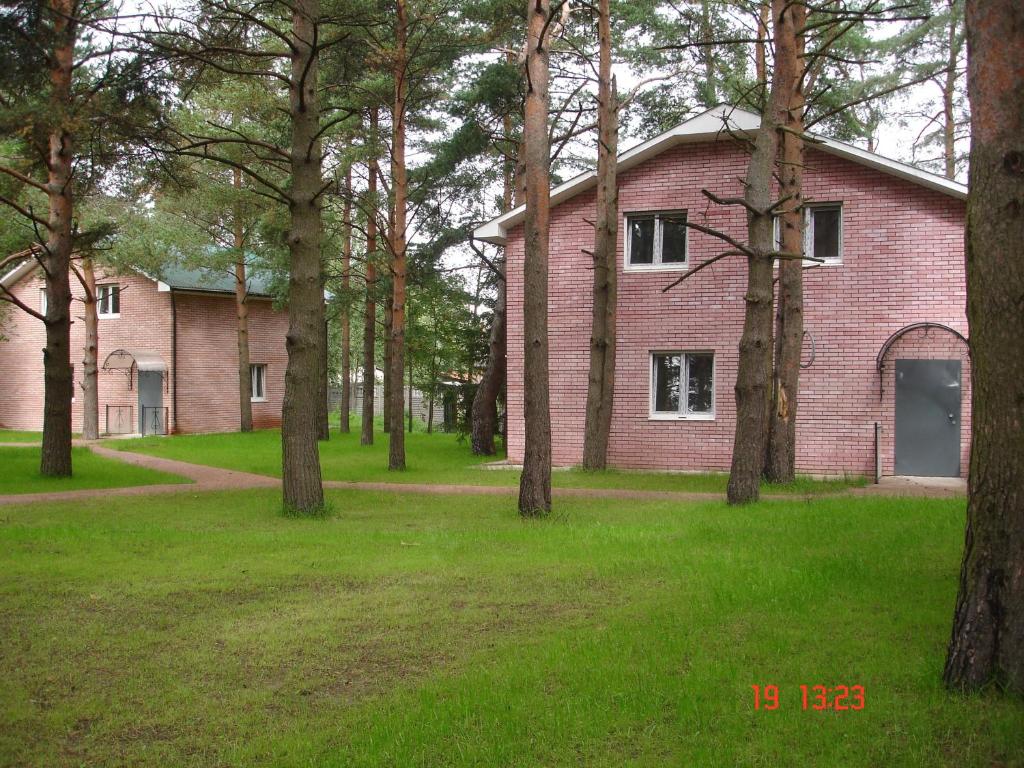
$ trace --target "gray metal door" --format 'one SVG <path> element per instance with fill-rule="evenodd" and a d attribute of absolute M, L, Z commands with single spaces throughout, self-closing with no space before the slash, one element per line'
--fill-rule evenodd
<path fill-rule="evenodd" d="M 895 473 L 899 475 L 938 477 L 942 476 L 957 477 L 960 473 L 961 360 L 896 360 L 895 413 Z"/>
<path fill-rule="evenodd" d="M 139 434 L 163 434 L 165 430 L 162 402 L 163 388 L 163 377 L 160 371 L 138 371 Z"/>

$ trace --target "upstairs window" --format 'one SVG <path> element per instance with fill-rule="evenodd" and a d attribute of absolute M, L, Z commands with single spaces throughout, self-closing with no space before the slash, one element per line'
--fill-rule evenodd
<path fill-rule="evenodd" d="M 685 267 L 687 262 L 686 211 L 675 212 L 631 214 L 626 217 L 626 269 L 668 269 Z"/>
<path fill-rule="evenodd" d="M 41 314 L 45 316 L 47 314 L 48 304 L 47 293 L 46 288 L 40 288 L 39 291 L 40 298 L 39 301 L 39 310 Z"/>
<path fill-rule="evenodd" d="M 805 266 L 836 264 L 842 263 L 842 207 L 840 203 L 826 203 L 804 206 L 804 233 L 803 237 L 804 255 L 822 260 L 821 262 L 807 260 Z M 777 215 L 774 219 L 775 246 L 778 251 L 782 249 L 781 217 Z"/>
<path fill-rule="evenodd" d="M 651 354 L 651 418 L 681 418 L 710 419 L 714 417 L 714 359 L 712 353 L 667 352 Z"/>
<path fill-rule="evenodd" d="M 96 286 L 97 306 L 97 313 L 99 318 L 115 318 L 120 316 L 120 287 L 115 284 L 102 284 Z"/>
<path fill-rule="evenodd" d="M 841 205 L 836 203 L 812 205 L 806 209 L 804 241 L 805 254 L 821 259 L 826 263 L 842 263 L 842 224 Z"/>
<path fill-rule="evenodd" d="M 255 364 L 250 366 L 251 370 L 251 400 L 254 402 L 262 402 L 266 400 L 266 364 Z"/>

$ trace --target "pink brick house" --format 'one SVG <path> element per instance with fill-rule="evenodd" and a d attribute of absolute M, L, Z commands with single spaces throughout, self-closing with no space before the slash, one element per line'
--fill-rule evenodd
<path fill-rule="evenodd" d="M 114 274 L 97 270 L 99 361 L 99 423 L 101 434 L 230 431 L 239 429 L 238 361 L 233 276 L 174 268 L 167 270 L 162 281 L 138 273 Z M 13 307 L 7 315 L 0 343 L 0 428 L 35 430 L 42 429 L 44 327 L 39 320 Z M 286 362 L 287 314 L 275 309 L 263 281 L 249 280 L 249 337 L 253 382 L 253 418 L 256 429 L 280 425 Z M 30 307 L 44 308 L 44 282 L 33 259 L 2 277 L 4 285 Z M 72 301 L 72 363 L 75 367 L 76 395 L 73 405 L 73 430 L 81 431 L 81 380 L 84 328 L 79 301 Z M 72 296 L 80 300 L 83 289 L 72 279 Z"/>
<path fill-rule="evenodd" d="M 821 143 L 807 146 L 805 178 L 807 251 L 828 262 L 805 271 L 805 342 L 798 424 L 798 472 L 815 474 L 875 474 L 889 474 L 965 476 L 970 434 L 970 378 L 965 307 L 964 227 L 966 189 L 963 185 L 821 136 Z M 743 209 L 710 205 L 700 190 L 741 197 L 748 156 L 736 138 L 758 128 L 757 114 L 719 106 L 619 156 L 618 354 L 609 457 L 611 466 L 660 470 L 728 470 L 735 423 L 734 385 L 745 288 L 745 264 L 736 258 L 722 260 L 666 293 L 661 290 L 683 271 L 722 251 L 721 242 L 682 225 L 687 219 L 745 239 L 746 225 Z M 591 314 L 591 258 L 580 249 L 592 249 L 595 175 L 588 172 L 552 189 L 549 309 L 553 458 L 557 466 L 581 462 Z M 521 461 L 524 452 L 522 292 L 523 206 L 479 227 L 474 236 L 506 248 L 508 312 L 508 451 L 511 461 Z"/>

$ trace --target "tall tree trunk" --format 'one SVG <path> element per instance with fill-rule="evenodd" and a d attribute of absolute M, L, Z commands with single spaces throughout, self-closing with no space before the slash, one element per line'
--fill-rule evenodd
<path fill-rule="evenodd" d="M 768 27 L 771 18 L 769 2 L 761 2 L 758 6 L 758 23 L 755 47 L 755 72 L 758 85 L 760 89 L 759 98 L 763 98 L 768 86 L 766 52 L 766 42 L 768 35 Z"/>
<path fill-rule="evenodd" d="M 956 176 L 955 134 L 956 129 L 954 103 L 957 78 L 957 67 L 962 41 L 958 33 L 959 19 L 956 0 L 948 0 L 949 16 L 947 44 L 947 70 L 943 85 L 943 136 L 945 176 L 952 179 Z"/>
<path fill-rule="evenodd" d="M 437 369 L 437 350 L 435 345 L 432 351 L 431 363 L 430 368 L 431 381 L 428 404 L 427 426 L 426 430 L 429 435 L 433 432 L 433 424 L 432 426 L 434 411 L 435 394 L 437 387 L 437 380 L 438 376 Z"/>
<path fill-rule="evenodd" d="M 317 439 L 320 424 L 318 403 L 321 399 L 320 349 L 324 327 L 321 254 L 320 250 L 322 226 L 319 193 L 322 182 L 320 145 L 317 137 L 320 126 L 317 82 L 318 78 L 317 54 L 312 45 L 316 38 L 316 26 L 320 11 L 319 0 L 295 0 L 292 6 L 292 42 L 295 52 L 291 59 L 290 112 L 292 133 L 291 152 L 291 227 L 289 235 L 290 260 L 288 305 L 289 325 L 286 341 L 288 354 L 282 415 L 282 460 L 284 505 L 287 510 L 305 514 L 321 511 L 324 503 Z"/>
<path fill-rule="evenodd" d="M 966 255 L 972 379 L 972 440 L 965 548 L 951 640 L 944 672 L 944 683 L 954 689 L 977 690 L 992 682 L 1019 694 L 1024 693 L 1024 428 L 1024 312 L 1020 311 L 1024 288 L 1024 42 L 1024 6 L 1017 0 L 967 2 L 968 88 L 972 121 Z"/>
<path fill-rule="evenodd" d="M 617 173 L 618 106 L 615 83 L 611 71 L 611 45 L 610 0 L 599 0 L 599 22 L 598 154 L 594 258 L 592 325 L 583 453 L 583 469 L 597 470 L 606 468 L 614 397 L 616 347 L 618 202 Z"/>
<path fill-rule="evenodd" d="M 548 296 L 550 151 L 548 130 L 549 92 L 549 55 L 545 33 L 550 28 L 551 0 L 527 0 L 526 70 L 527 87 L 525 100 L 524 145 L 526 200 L 524 231 L 525 235 L 523 312 L 524 318 L 524 379 L 525 451 L 518 506 L 521 514 L 527 516 L 545 514 L 551 510 L 551 440 L 548 345 Z"/>
<path fill-rule="evenodd" d="M 85 345 L 83 351 L 83 373 L 82 384 L 83 402 L 82 437 L 86 440 L 97 440 L 99 436 L 98 369 L 98 324 L 95 275 L 93 258 L 84 256 L 81 263 L 81 272 L 84 295 L 83 300 L 83 316 L 85 331 Z"/>
<path fill-rule="evenodd" d="M 245 247 L 244 224 L 239 205 L 234 212 L 233 228 L 234 246 L 236 253 L 236 258 L 234 266 L 235 290 L 235 302 L 237 325 L 238 366 L 240 409 L 240 431 L 251 432 L 253 428 L 252 405 L 252 378 L 249 343 L 246 264 L 245 259 Z M 234 169 L 233 185 L 237 191 L 242 188 L 242 175 L 240 169 Z"/>
<path fill-rule="evenodd" d="M 497 401 L 506 385 L 507 369 L 507 320 L 505 274 L 505 263 L 503 259 L 495 263 L 500 272 L 497 276 L 497 292 L 489 342 L 487 363 L 474 395 L 471 411 L 471 446 L 475 455 L 496 455 L 495 436 L 499 431 Z M 520 141 L 519 150 L 514 157 L 505 156 L 503 166 L 503 211 L 507 212 L 514 207 L 519 197 L 520 160 L 522 154 Z M 505 115 L 503 119 L 504 137 L 508 143 L 512 137 L 512 115 Z"/>
<path fill-rule="evenodd" d="M 392 342 L 391 337 L 393 296 L 390 289 L 390 284 L 388 284 L 388 291 L 385 296 L 383 311 L 384 316 L 383 327 L 383 379 L 382 394 L 383 402 L 382 415 L 384 432 L 390 433 L 391 425 L 392 397 Z"/>
<path fill-rule="evenodd" d="M 778 483 L 789 483 L 795 480 L 796 432 L 801 356 L 804 330 L 803 305 L 803 263 L 801 259 L 784 259 L 780 261 L 772 409 L 770 417 L 769 442 L 764 473 L 767 480 Z M 806 19 L 806 5 L 792 4 L 786 13 L 774 16 L 775 64 L 788 106 L 785 116 L 785 130 L 781 133 L 780 197 L 789 199 L 782 205 L 780 226 L 782 251 L 803 256 L 803 224 L 802 191 L 804 153 L 803 130 L 804 98 L 802 89 L 803 35 Z"/>
<path fill-rule="evenodd" d="M 414 426 L 413 401 L 413 366 L 409 364 L 408 369 L 408 432 L 412 434 Z"/>
<path fill-rule="evenodd" d="M 326 284 L 325 275 L 321 275 L 321 315 L 322 319 L 321 330 L 318 348 L 319 376 L 319 396 L 317 402 L 317 419 L 318 441 L 330 440 L 329 415 L 330 381 L 329 376 L 329 332 L 324 292 Z"/>
<path fill-rule="evenodd" d="M 46 277 L 47 309 L 45 326 L 46 344 L 44 351 L 44 407 L 41 474 L 45 476 L 65 477 L 72 475 L 71 438 L 71 402 L 73 394 L 73 377 L 70 359 L 70 263 L 73 246 L 73 224 L 74 212 L 72 190 L 73 156 L 73 138 L 69 129 L 74 46 L 76 35 L 72 0 L 50 0 L 55 43 L 50 67 L 51 103 L 53 124 L 49 136 L 48 177 L 48 237 L 42 261 Z"/>
<path fill-rule="evenodd" d="M 506 327 L 506 292 L 504 274 L 504 260 L 497 264 L 502 272 L 498 280 L 496 297 L 489 343 L 487 364 L 474 394 L 471 417 L 471 445 L 473 453 L 477 455 L 492 455 L 496 454 L 495 435 L 497 428 L 497 401 L 505 381 L 506 371 Z"/>
<path fill-rule="evenodd" d="M 700 0 L 700 33 L 702 45 L 698 49 L 703 60 L 704 74 L 704 81 L 698 85 L 698 93 L 704 107 L 709 108 L 714 106 L 719 102 L 716 67 L 716 46 L 714 42 L 715 34 L 712 26 L 711 11 L 711 0 Z"/>
<path fill-rule="evenodd" d="M 342 384 L 340 410 L 340 433 L 350 433 L 351 389 L 351 338 L 350 315 L 350 277 L 352 242 L 351 168 L 347 168 L 345 180 L 345 197 L 343 211 L 342 276 L 341 347 L 341 368 Z"/>
<path fill-rule="evenodd" d="M 731 505 L 757 501 L 767 445 L 769 407 L 771 396 L 773 345 L 773 274 L 774 228 L 771 212 L 773 170 L 776 164 L 779 140 L 778 127 L 783 121 L 788 102 L 783 98 L 785 91 L 779 67 L 775 67 L 767 106 L 763 114 L 748 167 L 744 196 L 748 208 L 748 245 L 752 252 L 747 258 L 747 283 L 743 332 L 741 336 L 735 394 L 737 415 L 727 499 Z M 789 7 L 787 0 L 772 0 L 773 20 Z"/>
<path fill-rule="evenodd" d="M 362 445 L 372 445 L 374 438 L 374 408 L 376 377 L 376 284 L 377 216 L 378 210 L 376 201 L 378 166 L 376 158 L 371 156 L 368 166 L 368 189 L 367 194 L 369 202 L 366 230 L 366 298 L 363 337 L 363 390 L 361 436 L 360 441 Z M 375 149 L 378 129 L 378 117 L 376 108 L 372 108 L 370 114 L 370 135 Z"/>
<path fill-rule="evenodd" d="M 408 93 L 408 75 L 406 41 L 407 31 L 406 0 L 396 0 L 395 38 L 396 46 L 393 65 L 394 93 L 392 116 L 392 153 L 391 170 L 394 204 L 394 222 L 392 230 L 392 282 L 391 365 L 392 379 L 391 428 L 389 432 L 389 470 L 404 470 L 406 466 L 404 430 L 402 422 L 403 408 L 402 385 L 404 376 L 406 292 L 406 206 L 408 187 L 405 153 L 406 119 L 406 104 Z"/>

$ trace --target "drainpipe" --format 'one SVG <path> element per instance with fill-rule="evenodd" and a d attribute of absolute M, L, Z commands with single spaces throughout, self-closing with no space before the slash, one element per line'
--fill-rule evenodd
<path fill-rule="evenodd" d="M 170 433 L 177 434 L 177 418 L 178 414 L 177 403 L 177 333 L 176 302 L 174 289 L 170 288 L 170 293 L 172 312 L 172 394 L 173 428 Z"/>

